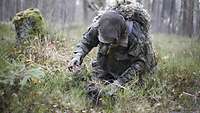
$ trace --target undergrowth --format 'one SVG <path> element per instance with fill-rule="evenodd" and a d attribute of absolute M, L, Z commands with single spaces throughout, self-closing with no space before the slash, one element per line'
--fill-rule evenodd
<path fill-rule="evenodd" d="M 57 113 L 96 113 L 100 112 L 107 113 L 158 113 L 180 112 L 187 113 L 200 111 L 200 46 L 197 40 L 184 37 L 169 35 L 157 34 L 153 36 L 153 43 L 157 51 L 158 62 L 158 68 L 155 74 L 150 76 L 144 76 L 145 83 L 143 87 L 139 86 L 137 77 L 131 82 L 126 85 L 126 89 L 118 91 L 115 97 L 103 97 L 102 104 L 101 106 L 94 106 L 87 98 L 84 89 L 86 82 L 90 76 L 90 63 L 95 56 L 95 50 L 90 53 L 86 58 L 84 62 L 85 66 L 83 70 L 77 74 L 70 73 L 67 69 L 67 62 L 71 59 L 73 50 L 86 28 L 79 26 L 72 26 L 74 27 L 64 29 L 59 32 L 52 29 L 49 30 L 49 35 L 45 37 L 48 39 L 43 46 L 37 46 L 37 53 L 44 58 L 42 59 L 32 59 L 34 55 L 26 56 L 16 53 L 15 46 L 15 35 L 12 26 L 4 23 L 0 25 L 0 95 L 0 113 L 48 113 L 54 112 Z"/>

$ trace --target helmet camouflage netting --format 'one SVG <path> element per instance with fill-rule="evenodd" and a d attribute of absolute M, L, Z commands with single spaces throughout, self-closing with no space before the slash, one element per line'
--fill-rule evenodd
<path fill-rule="evenodd" d="M 121 14 L 124 18 L 125 20 L 129 20 L 138 22 L 141 25 L 142 29 L 142 30 L 147 37 L 148 35 L 148 34 L 150 27 L 150 23 L 151 19 L 149 14 L 148 13 L 143 7 L 140 3 L 135 2 L 131 2 L 130 1 L 126 2 L 118 3 L 117 5 L 113 6 L 111 6 L 102 11 L 99 11 L 99 14 L 94 18 L 93 22 L 96 23 L 104 13 L 110 10 L 115 10 Z"/>

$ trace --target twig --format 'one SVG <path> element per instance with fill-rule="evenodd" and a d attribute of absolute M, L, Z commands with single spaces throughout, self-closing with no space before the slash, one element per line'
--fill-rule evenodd
<path fill-rule="evenodd" d="M 190 96 L 194 98 L 195 104 L 197 103 L 197 98 L 199 98 L 195 95 L 185 92 L 182 93 L 188 96 Z"/>
<path fill-rule="evenodd" d="M 185 92 L 182 93 L 184 94 L 192 97 L 197 97 L 195 95 Z"/>

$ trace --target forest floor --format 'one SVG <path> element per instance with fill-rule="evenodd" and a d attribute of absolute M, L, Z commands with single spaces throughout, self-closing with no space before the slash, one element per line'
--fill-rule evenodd
<path fill-rule="evenodd" d="M 13 28 L 10 24 L 0 24 L 0 112 L 3 113 L 174 113 L 172 112 L 181 113 L 200 113 L 200 41 L 191 38 L 160 34 L 153 35 L 153 43 L 158 54 L 158 70 L 154 75 L 145 77 L 145 85 L 141 87 L 137 85 L 138 79 L 137 77 L 130 83 L 126 86 L 126 90 L 117 92 L 114 100 L 105 96 L 102 100 L 102 106 L 94 106 L 86 97 L 84 89 L 84 86 L 90 75 L 90 64 L 93 58 L 95 58 L 95 49 L 85 58 L 84 62 L 87 68 L 77 74 L 70 73 L 67 69 L 67 64 L 72 56 L 72 51 L 85 30 L 85 27 L 75 26 L 57 31 L 54 29 L 50 29 L 47 42 L 42 46 L 37 46 L 36 50 L 38 55 L 46 58 L 36 59 L 34 54 L 27 55 L 28 57 L 22 54 L 14 55 L 12 53 L 16 53 L 15 46 L 15 34 Z"/>

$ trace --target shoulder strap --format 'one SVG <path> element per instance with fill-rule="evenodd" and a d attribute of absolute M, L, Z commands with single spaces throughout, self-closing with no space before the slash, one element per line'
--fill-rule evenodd
<path fill-rule="evenodd" d="M 126 21 L 126 24 L 128 28 L 128 33 L 131 33 L 133 28 L 133 22 L 131 21 Z"/>
<path fill-rule="evenodd" d="M 126 3 L 118 5 L 119 6 L 111 7 L 111 9 L 118 11 L 125 19 L 126 20 L 134 21 L 138 22 L 141 26 L 141 28 L 145 35 L 148 34 L 150 26 L 150 21 L 151 19 L 149 14 L 148 13 L 143 7 L 140 3 L 137 3 L 133 2 L 135 3 L 126 4 Z"/>
<path fill-rule="evenodd" d="M 133 39 L 135 43 L 140 43 L 141 44 L 146 43 L 144 42 L 148 39 L 147 38 L 144 33 L 143 31 L 142 33 L 142 29 L 141 26 L 138 22 L 134 21 L 128 21 L 126 22 L 128 29 L 128 35 L 130 39 L 131 37 L 132 41 Z"/>

